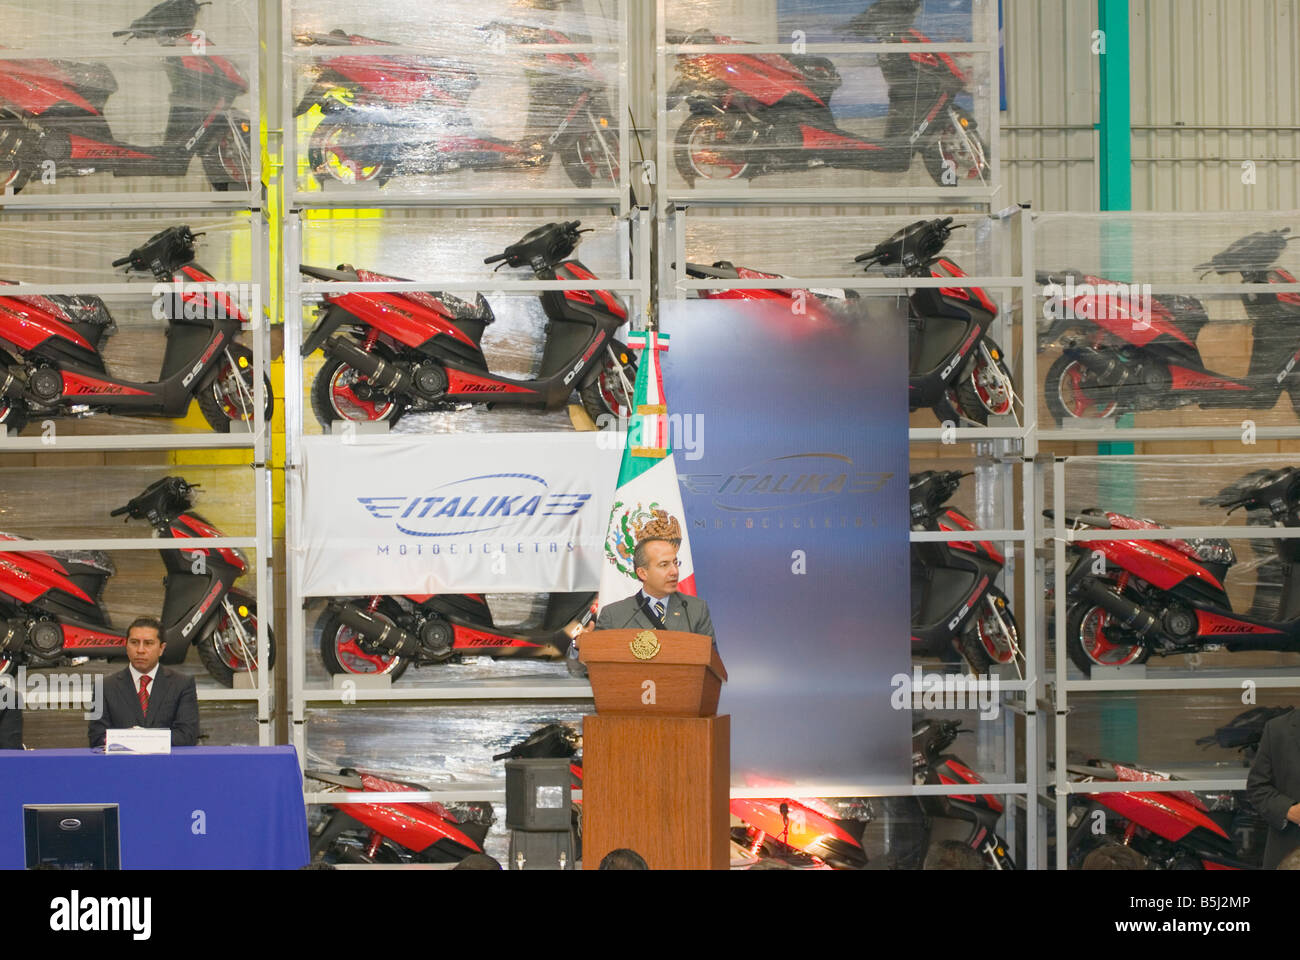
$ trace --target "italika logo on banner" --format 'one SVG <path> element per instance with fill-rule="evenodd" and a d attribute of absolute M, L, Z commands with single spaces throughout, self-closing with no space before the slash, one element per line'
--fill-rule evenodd
<path fill-rule="evenodd" d="M 668 350 L 668 336 L 654 331 L 629 334 L 629 347 L 642 351 L 643 359 L 638 365 L 633 404 L 605 544 L 599 599 L 601 607 L 633 595 L 639 588 L 632 558 L 637 541 L 652 537 L 679 540 L 679 592 L 696 595 L 694 572 L 678 479 L 669 439 L 668 420 L 658 353 Z"/>

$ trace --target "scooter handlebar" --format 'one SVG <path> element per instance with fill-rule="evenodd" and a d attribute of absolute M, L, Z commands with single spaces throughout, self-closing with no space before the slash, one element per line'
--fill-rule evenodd
<path fill-rule="evenodd" d="M 915 269 L 927 263 L 941 252 L 953 230 L 959 229 L 961 225 L 952 226 L 953 218 L 947 217 L 924 221 L 917 221 L 899 230 L 867 252 L 855 258 L 855 262 L 869 264 L 876 263 L 882 265 L 901 264 L 907 270 Z"/>
<path fill-rule="evenodd" d="M 1282 228 L 1277 230 L 1256 232 L 1241 237 L 1207 261 L 1193 268 L 1203 276 L 1211 272 L 1220 274 L 1257 272 L 1266 270 L 1280 258 L 1286 245 L 1293 237 L 1286 237 L 1291 228 Z"/>
<path fill-rule="evenodd" d="M 540 262 L 550 267 L 560 262 L 571 253 L 577 245 L 580 233 L 589 231 L 580 231 L 580 220 L 548 223 L 530 231 L 523 237 L 500 253 L 485 258 L 484 264 L 502 261 L 513 267 L 531 265 Z"/>

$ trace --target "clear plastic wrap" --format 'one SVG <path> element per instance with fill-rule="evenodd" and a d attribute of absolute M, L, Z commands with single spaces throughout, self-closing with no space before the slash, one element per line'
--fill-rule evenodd
<path fill-rule="evenodd" d="M 581 719 L 590 706 L 540 702 L 514 705 L 486 704 L 427 707 L 350 707 L 308 711 L 306 768 L 333 774 L 346 767 L 406 781 L 433 789 L 502 789 L 505 764 L 490 760 L 543 726 L 556 721 L 580 732 Z M 901 860 L 924 854 L 923 838 L 917 830 L 923 820 L 917 800 L 909 797 L 804 800 L 811 811 L 830 811 L 849 822 L 848 830 L 860 835 L 870 870 L 920 866 Z M 961 735 L 948 750 L 988 782 L 1006 782 L 1007 727 L 1003 722 L 985 723 L 969 712 L 949 711 L 934 716 L 956 721 L 973 736 Z M 495 820 L 484 844 L 485 852 L 504 862 L 509 837 L 504 825 L 504 803 L 494 802 Z M 736 837 L 743 837 L 746 821 L 737 815 L 751 812 L 744 804 L 732 804 L 732 823 Z M 742 843 L 732 849 L 733 866 L 745 866 L 754 861 Z M 761 852 L 812 866 L 812 862 L 768 845 Z M 958 826 L 945 821 L 934 827 L 935 837 L 944 838 Z M 308 790 L 323 790 L 325 785 L 309 776 L 305 782 Z M 311 816 L 326 816 L 329 808 L 318 807 Z M 1006 806 L 1012 799 L 998 796 L 996 801 Z"/>
<path fill-rule="evenodd" d="M 922 50 L 928 43 L 991 44 L 996 26 L 983 5 L 882 0 L 874 3 L 713 3 L 669 3 L 665 11 L 666 75 L 660 80 L 666 117 L 659 132 L 668 167 L 660 179 L 674 195 L 693 191 L 754 196 L 780 189 L 924 187 L 936 192 L 950 187 L 991 188 L 995 181 L 993 106 L 996 96 L 996 54 L 991 50 Z M 899 52 L 820 54 L 825 45 L 894 44 Z"/>
<path fill-rule="evenodd" d="M 1071 695 L 1066 758 L 1068 779 L 1083 789 L 1085 780 L 1104 784 L 1117 779 L 1207 781 L 1223 784 L 1223 788 L 1142 795 L 1138 789 L 1131 793 L 1072 794 L 1070 798 L 1069 864 L 1074 870 L 1099 842 L 1120 842 L 1131 824 L 1137 827 L 1128 845 L 1164 870 L 1178 863 L 1199 869 L 1201 855 L 1214 851 L 1232 865 L 1258 868 L 1267 831 L 1242 790 L 1229 789 L 1247 777 L 1264 721 L 1300 701 L 1294 691 L 1262 689 L 1246 704 L 1238 691 L 1144 691 L 1140 693 L 1077 693 Z M 1202 824 L 1207 817 L 1215 826 L 1201 826 L 1187 835 L 1191 843 L 1178 844 L 1178 831 L 1168 833 L 1168 811 L 1149 810 L 1154 801 Z"/>
<path fill-rule="evenodd" d="M 1096 533 L 1114 529 L 1114 541 L 1123 542 L 1124 531 L 1153 523 L 1167 527 L 1220 527 L 1223 534 L 1134 540 L 1140 549 L 1111 551 L 1075 538 L 1066 562 L 1090 564 L 1104 584 L 1117 584 L 1117 577 L 1127 576 L 1132 582 L 1126 595 L 1159 617 L 1149 640 L 1148 673 L 1171 670 L 1231 671 L 1226 676 L 1286 676 L 1300 665 L 1300 642 L 1289 641 L 1293 601 L 1286 598 L 1288 565 L 1278 553 L 1287 541 L 1272 537 L 1274 517 L 1266 506 L 1232 507 L 1249 487 L 1300 463 L 1284 456 L 1200 456 L 1076 457 L 1065 461 L 1067 531 L 1081 514 L 1078 530 Z M 1096 645 L 1099 636 L 1116 645 L 1114 656 L 1132 647 L 1130 634 L 1107 631 L 1102 613 L 1088 613 L 1090 601 L 1074 597 L 1067 607 L 1066 644 L 1077 666 L 1080 643 Z M 1063 586 L 1049 563 L 1047 577 L 1048 650 L 1054 647 L 1055 592 Z M 1187 607 L 1190 578 L 1201 582 L 1204 595 L 1196 594 L 1201 614 Z M 1230 619 L 1237 614 L 1263 621 L 1253 625 Z M 1186 646 L 1181 639 L 1188 631 L 1203 638 Z M 1045 535 L 1052 537 L 1053 520 L 1043 520 Z M 1161 589 L 1141 585 L 1168 580 Z M 1154 544 L 1157 555 L 1147 556 L 1147 544 Z M 1260 648 L 1275 641 L 1282 649 Z M 1188 608 L 1191 621 L 1180 614 Z M 1294 521 L 1278 519 L 1286 527 Z M 1150 590 L 1145 601 L 1138 594 Z"/>
<path fill-rule="evenodd" d="M 147 539 L 152 533 L 146 520 L 109 516 L 162 477 L 179 476 L 195 487 L 192 510 L 229 537 L 255 537 L 254 477 L 247 465 L 214 466 L 195 464 L 150 467 L 140 466 L 58 466 L 47 459 L 40 468 L 0 466 L 0 530 L 17 537 L 46 539 L 99 539 L 118 538 Z"/>
<path fill-rule="evenodd" d="M 294 3 L 292 51 L 286 66 L 297 132 L 295 182 L 300 193 L 391 187 L 406 194 L 463 191 L 485 193 L 534 189 L 614 190 L 622 180 L 620 83 L 621 5 L 596 3 L 537 3 L 527 7 L 501 2 L 440 4 L 434 18 L 427 5 L 410 0 L 386 8 L 382 26 L 342 2 Z"/>
<path fill-rule="evenodd" d="M 147 432 L 188 432 L 190 428 L 214 429 L 208 413 L 224 427 L 230 418 L 218 414 L 227 393 L 210 377 L 218 364 L 232 373 L 238 364 L 251 388 L 253 328 L 265 318 L 266 294 L 257 276 L 256 230 L 249 216 L 179 215 L 170 216 L 83 218 L 37 215 L 4 220 L 0 231 L 0 328 L 12 348 L 3 359 L 8 382 L 0 416 L 8 430 L 35 435 L 39 426 L 55 450 L 58 436 Z M 56 340 L 68 349 L 56 362 L 42 346 Z M 55 285 L 74 288 L 70 294 L 48 289 Z M 176 423 L 193 410 L 192 422 Z M 209 350 L 219 330 L 224 339 Z"/>
<path fill-rule="evenodd" d="M 1295 283 L 1300 254 L 1288 241 L 1300 218 L 1293 212 L 1256 214 L 1248 224 L 1224 214 L 1040 215 L 1035 218 L 1033 256 L 1039 295 L 1034 306 L 1042 393 L 1039 415 L 1040 429 L 1093 427 L 1101 440 L 1128 413 L 1135 428 L 1206 427 L 1295 426 L 1299 387 L 1293 360 L 1300 347 L 1300 292 L 1270 292 L 1268 285 Z M 1233 286 L 1253 284 L 1234 294 Z"/>
<path fill-rule="evenodd" d="M 727 280 L 752 281 L 768 276 L 800 278 L 857 278 L 874 282 L 901 274 L 897 265 L 864 267 L 854 259 L 911 226 L 931 222 L 940 218 L 838 216 L 738 217 L 689 211 L 673 218 L 673 253 L 662 259 L 669 264 L 660 295 L 749 300 L 772 295 L 767 292 L 727 288 Z M 793 316 L 811 324 L 822 309 L 831 309 L 856 296 L 893 301 L 905 323 L 923 311 L 928 323 L 917 326 L 909 346 L 911 377 L 917 388 L 911 426 L 931 428 L 950 420 L 954 426 L 1015 425 L 1021 418 L 1019 383 L 1023 380 L 1019 300 L 1016 289 L 978 285 L 974 301 L 959 287 L 942 289 L 962 302 L 956 306 L 980 308 L 986 332 L 979 345 L 967 342 L 968 327 L 930 316 L 935 311 L 882 292 L 830 286 L 802 290 L 794 282 L 777 288 L 776 300 L 788 302 Z M 976 215 L 954 215 L 949 236 L 935 255 L 934 263 L 920 272 L 921 277 L 967 276 L 972 278 L 1015 275 L 1015 223 Z M 948 365 L 953 352 L 965 344 L 977 361 L 948 370 L 951 391 L 938 391 L 933 379 Z M 720 277 L 716 290 L 674 290 L 672 284 L 700 281 Z M 954 409 L 942 412 L 942 393 L 951 392 Z M 989 378 L 995 368 L 1008 376 Z M 998 357 L 981 355 L 985 346 Z"/>
<path fill-rule="evenodd" d="M 444 663 L 420 665 L 399 659 L 395 668 L 391 654 L 367 649 L 321 600 L 310 600 L 306 612 L 307 681 L 310 688 L 328 688 L 333 675 L 388 673 L 396 685 L 409 686 L 436 683 L 444 684 L 516 678 L 544 681 L 548 678 L 564 679 L 569 676 L 568 668 L 558 652 L 547 658 L 529 658 L 477 656 L 456 657 Z M 547 619 L 548 596 L 528 594 L 487 594 L 482 597 L 488 609 L 485 614 L 467 617 L 462 623 L 481 629 L 505 631 L 540 627 Z M 414 630 L 422 620 L 418 611 L 402 609 L 407 616 L 398 615 L 398 625 Z M 397 601 L 387 597 L 379 609 L 386 611 Z M 371 598 L 361 598 L 358 602 L 361 607 L 367 607 Z M 452 601 L 465 601 L 465 597 L 452 597 Z"/>
<path fill-rule="evenodd" d="M 962 0 L 770 0 L 667 0 L 665 17 L 670 32 L 690 32 L 705 28 L 721 29 L 749 43 L 783 43 L 791 40 L 793 31 L 799 31 L 808 42 L 923 42 L 906 32 L 911 27 L 934 42 L 989 42 L 989 24 L 980 4 Z"/>
<path fill-rule="evenodd" d="M 0 189 L 39 198 L 77 193 L 212 192 L 247 194 L 258 180 L 257 113 L 257 3 L 245 0 L 200 5 L 192 0 L 87 4 L 64 0 L 53 0 L 37 14 L 23 3 L 6 5 L 6 51 L 0 63 L 0 88 L 6 117 L 0 120 Z"/>
<path fill-rule="evenodd" d="M 521 380 L 537 375 L 542 365 L 549 324 L 539 294 L 493 293 L 493 281 L 524 282 L 533 278 L 531 269 L 505 267 L 498 271 L 482 262 L 546 222 L 546 218 L 428 217 L 413 219 L 386 217 L 380 220 L 304 220 L 302 260 L 307 265 L 332 268 L 343 263 L 367 272 L 372 281 L 398 277 L 428 283 L 435 292 L 439 282 L 481 282 L 479 289 L 447 291 L 442 302 L 460 302 L 465 310 L 474 310 L 481 294 L 493 319 L 482 326 L 480 345 L 490 373 Z M 504 404 L 492 410 L 479 403 L 467 409 L 404 412 L 389 428 L 395 433 L 430 433 L 571 430 L 572 422 L 566 409 L 546 410 L 542 406 Z M 591 229 L 571 255 L 598 278 L 626 281 L 626 224 L 603 213 L 577 211 L 572 216 L 581 218 L 582 229 Z M 304 359 L 304 433 L 323 432 L 322 416 L 341 421 L 326 383 L 336 365 L 319 349 Z M 614 335 L 620 340 L 643 322 L 634 295 L 617 291 L 609 294 L 627 308 L 628 320 Z M 304 336 L 309 336 L 321 316 L 320 292 L 303 292 Z M 359 419 L 364 415 L 346 406 L 347 416 Z M 356 342 L 364 346 L 364 336 L 358 335 Z"/>

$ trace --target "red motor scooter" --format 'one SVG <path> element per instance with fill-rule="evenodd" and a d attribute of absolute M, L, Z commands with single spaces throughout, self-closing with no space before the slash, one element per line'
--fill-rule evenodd
<path fill-rule="evenodd" d="M 1076 869 L 1094 848 L 1109 843 L 1121 843 L 1141 853 L 1153 869 L 1259 869 L 1263 857 L 1268 828 L 1266 822 L 1248 802 L 1230 792 L 1148 792 L 1071 794 L 1069 816 L 1069 864 Z M 1241 751 L 1246 765 L 1252 760 L 1267 721 L 1292 711 L 1294 707 L 1252 707 L 1196 743 L 1205 747 L 1213 745 Z M 1085 763 L 1068 766 L 1076 782 L 1146 782 L 1177 781 L 1179 777 L 1131 764 L 1092 758 Z"/>
<path fill-rule="evenodd" d="M 1065 581 L 1068 596 L 1066 640 L 1070 660 L 1088 676 L 1093 665 L 1118 666 L 1145 662 L 1151 655 L 1168 656 L 1215 650 L 1300 652 L 1300 540 L 1278 539 L 1275 547 L 1283 566 L 1283 582 L 1278 608 L 1269 616 L 1235 613 L 1224 586 L 1224 577 L 1237 558 L 1226 538 L 1123 539 L 1123 531 L 1161 529 L 1161 523 L 1093 509 L 1065 516 L 1073 527 L 1116 530 L 1116 539 L 1074 541 L 1066 546 L 1073 558 Z M 1300 469 L 1293 467 L 1264 473 L 1256 472 L 1201 503 L 1236 509 L 1269 509 L 1275 526 L 1300 527 Z M 1105 557 L 1104 571 L 1100 573 L 1092 558 L 1099 552 Z"/>
<path fill-rule="evenodd" d="M 111 171 L 116 176 L 185 176 L 193 158 L 199 157 L 214 190 L 249 190 L 251 169 L 250 124 L 247 116 L 232 105 L 250 86 L 232 61 L 211 53 L 208 39 L 194 30 L 201 4 L 192 0 L 165 0 L 112 36 L 130 39 L 153 39 L 169 51 L 162 62 L 170 83 L 170 109 L 162 143 L 154 147 L 128 144 L 116 139 L 103 113 L 108 98 L 117 90 L 117 81 L 105 64 L 57 59 L 0 60 L 0 192 L 8 188 L 17 193 L 50 162 L 57 178 Z"/>
<path fill-rule="evenodd" d="M 491 373 L 481 346 L 484 330 L 495 318 L 481 293 L 471 302 L 446 293 L 425 292 L 324 294 L 325 308 L 301 349 L 304 358 L 320 347 L 329 358 L 312 383 L 312 408 L 323 427 L 345 420 L 395 423 L 407 412 L 461 409 L 470 404 L 519 404 L 555 409 L 562 407 L 576 389 L 592 421 L 628 413 L 636 369 L 630 350 L 614 336 L 629 317 L 621 299 L 602 289 L 543 292 L 540 296 L 548 323 L 540 370 L 535 378 L 520 380 Z M 530 268 L 538 280 L 598 280 L 579 260 L 567 259 L 580 240 L 579 221 L 545 224 L 484 262 Z M 364 282 L 400 279 L 344 266 L 337 270 L 301 266 L 303 275 L 327 281 Z"/>
<path fill-rule="evenodd" d="M 106 583 L 117 571 L 109 555 L 102 551 L 23 552 L 0 552 L 0 675 L 12 671 L 18 666 L 51 667 L 78 656 L 114 660 L 127 658 L 125 629 L 112 623 L 102 600 Z M 176 546 L 159 551 L 166 569 L 161 617 L 165 647 L 161 662 L 171 665 L 183 662 L 192 643 L 211 676 L 230 688 L 235 673 L 257 669 L 257 601 L 233 586 L 248 570 L 248 559 L 237 548 L 189 549 Z M 172 541 L 225 536 L 192 510 L 195 486 L 175 475 L 155 482 L 111 515 L 146 520 L 158 537 Z M 267 667 L 274 665 L 273 639 L 264 662 Z M 4 540 L 24 539 L 0 533 Z"/>
<path fill-rule="evenodd" d="M 309 86 L 293 113 L 299 117 L 318 105 L 324 117 L 309 138 L 308 159 L 317 181 L 373 182 L 381 186 L 396 174 L 435 174 L 464 169 L 481 171 L 543 167 L 556 155 L 576 188 L 618 184 L 620 163 L 617 118 L 610 111 L 604 80 L 593 60 L 585 54 L 532 55 L 536 63 L 528 69 L 528 114 L 524 137 L 517 142 L 494 137 L 474 128 L 466 102 L 480 81 L 472 66 L 439 58 L 377 55 L 388 42 L 337 30 L 297 37 L 298 43 L 339 48 L 338 55 L 315 60 Z M 496 21 L 479 29 L 484 33 L 527 48 L 528 44 L 569 44 L 577 41 L 560 31 Z"/>
<path fill-rule="evenodd" d="M 311 831 L 311 860 L 339 863 L 381 863 L 456 862 L 483 850 L 484 839 L 496 818 L 491 803 L 483 801 L 462 802 L 378 803 L 337 804 Z M 492 756 L 494 761 L 516 758 L 573 758 L 581 739 L 567 726 L 552 723 L 541 728 L 505 752 Z M 428 790 L 425 786 L 344 768 L 337 773 L 308 770 L 305 775 L 349 792 L 411 792 Z M 581 788 L 580 760 L 571 762 L 570 769 L 574 788 Z M 576 855 L 580 857 L 580 816 L 575 808 Z"/>
<path fill-rule="evenodd" d="M 330 674 L 387 674 L 395 681 L 411 666 L 442 664 L 468 657 L 556 660 L 565 657 L 573 635 L 591 620 L 595 593 L 550 593 L 541 622 L 536 625 L 498 625 L 482 595 L 376 596 L 355 599 L 332 598 L 318 620 L 320 656 Z"/>
<path fill-rule="evenodd" d="M 208 424 L 218 432 L 230 432 L 232 422 L 253 422 L 255 410 L 252 351 L 236 342 L 246 318 L 238 303 L 219 288 L 195 288 L 189 284 L 212 282 L 214 278 L 193 261 L 196 235 L 186 226 L 175 226 L 160 232 L 112 266 L 126 266 L 126 272 L 150 273 L 158 281 L 177 284 L 179 296 L 168 291 L 160 301 L 168 322 L 167 345 L 159 381 L 135 383 L 109 373 L 99 350 L 103 340 L 117 328 L 101 298 L 88 296 L 24 296 L 21 283 L 0 285 L 0 427 L 20 431 L 30 418 L 80 416 L 104 413 L 138 416 L 184 417 L 194 399 Z M 274 400 L 269 378 L 264 375 L 265 419 L 269 421 Z"/>
<path fill-rule="evenodd" d="M 1023 678 L 1024 658 L 1017 621 L 1005 595 L 997 585 L 1005 563 L 1002 553 L 989 540 L 971 540 L 920 542 L 911 544 L 911 638 L 913 654 L 951 660 L 954 651 L 959 652 L 974 673 L 984 673 L 994 664 L 1013 664 Z M 970 519 L 946 502 L 955 494 L 964 475 L 958 471 L 927 471 L 909 476 L 911 528 L 918 531 L 967 531 L 977 535 L 978 529 Z"/>
<path fill-rule="evenodd" d="M 1063 350 L 1046 375 L 1044 390 L 1047 407 L 1058 426 L 1073 420 L 1114 419 L 1128 412 L 1170 409 L 1192 405 L 1207 409 L 1273 409 L 1283 391 L 1289 392 L 1293 409 L 1300 414 L 1300 337 L 1296 332 L 1300 317 L 1300 293 L 1244 293 L 1241 298 L 1252 329 L 1251 356 L 1246 376 L 1230 376 L 1208 369 L 1195 342 L 1210 319 L 1203 304 L 1194 297 L 1163 295 L 1135 305 L 1131 287 L 1074 270 L 1038 273 L 1051 308 L 1060 312 L 1041 338 L 1041 344 L 1062 342 Z M 1296 283 L 1294 275 L 1276 265 L 1291 239 L 1288 228 L 1245 235 L 1195 270 L 1220 274 L 1239 273 L 1244 284 Z"/>
<path fill-rule="evenodd" d="M 763 174 L 826 166 L 899 173 L 909 169 L 913 155 L 920 152 L 928 173 L 937 185 L 955 185 L 963 180 L 989 184 L 991 175 L 987 148 L 976 131 L 975 119 L 956 101 L 965 94 L 968 80 L 949 54 L 922 52 L 929 38 L 910 27 L 920 0 L 880 0 L 837 31 L 853 36 L 922 47 L 912 52 L 879 54 L 878 60 L 889 90 L 889 112 L 884 139 L 874 142 L 838 126 L 829 101 L 842 81 L 832 62 L 825 57 L 789 54 L 744 54 L 742 42 L 704 30 L 689 34 L 669 33 L 669 44 L 737 44 L 737 53 L 677 54 L 677 80 L 667 93 L 668 110 L 684 101 L 690 112 L 675 136 L 674 155 L 677 169 L 689 187 L 699 180 L 747 180 Z"/>

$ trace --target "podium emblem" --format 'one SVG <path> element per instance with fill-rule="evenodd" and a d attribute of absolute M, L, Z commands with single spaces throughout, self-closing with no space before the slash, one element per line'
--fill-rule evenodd
<path fill-rule="evenodd" d="M 653 631 L 646 630 L 637 634 L 629 644 L 632 653 L 638 660 L 651 660 L 661 651 L 661 645 Z"/>

